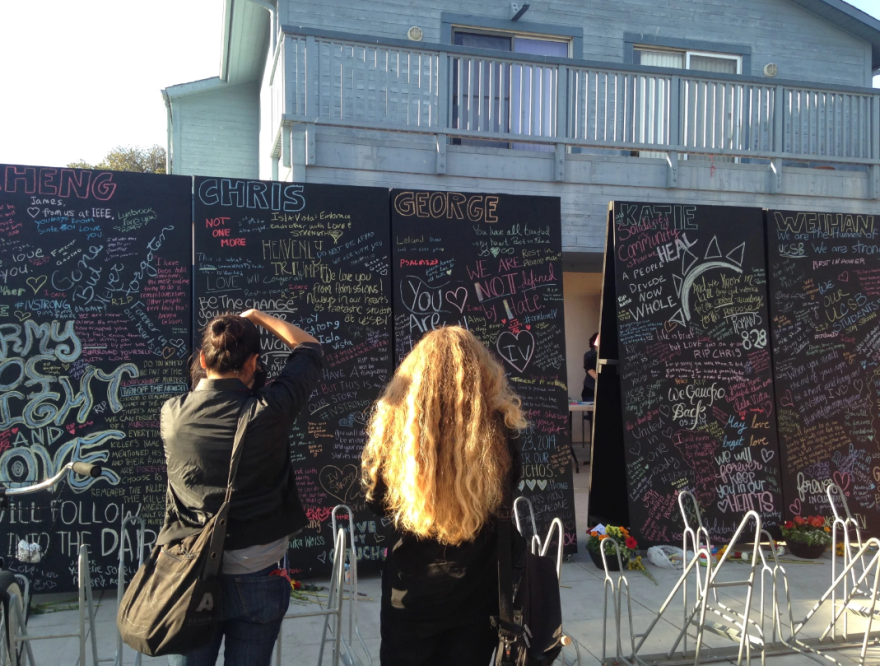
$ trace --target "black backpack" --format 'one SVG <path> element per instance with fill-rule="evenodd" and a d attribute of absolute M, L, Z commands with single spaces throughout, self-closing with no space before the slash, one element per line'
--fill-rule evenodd
<path fill-rule="evenodd" d="M 533 554 L 526 549 L 522 566 L 514 569 L 512 561 L 512 547 L 509 497 L 506 492 L 498 527 L 499 616 L 492 618 L 492 624 L 498 628 L 499 642 L 495 657 L 495 666 L 548 666 L 554 662 L 562 649 L 563 643 L 561 602 L 555 562 L 552 558 Z"/>

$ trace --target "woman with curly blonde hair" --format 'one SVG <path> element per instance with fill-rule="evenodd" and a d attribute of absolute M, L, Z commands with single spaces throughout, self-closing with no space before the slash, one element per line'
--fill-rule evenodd
<path fill-rule="evenodd" d="M 488 618 L 497 612 L 498 594 L 495 520 L 506 491 L 511 495 L 520 475 L 519 455 L 510 440 L 525 426 L 520 400 L 510 388 L 501 365 L 472 333 L 460 327 L 448 326 L 426 334 L 399 367 L 375 407 L 368 428 L 368 441 L 362 457 L 362 480 L 371 509 L 392 519 L 400 537 L 389 549 L 383 577 L 381 620 L 381 664 L 487 666 L 498 637 Z"/>

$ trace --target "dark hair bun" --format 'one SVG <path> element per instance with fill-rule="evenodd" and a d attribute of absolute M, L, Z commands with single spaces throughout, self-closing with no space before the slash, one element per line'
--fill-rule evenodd
<path fill-rule="evenodd" d="M 207 324 L 203 332 L 202 349 L 205 355 L 206 368 L 220 373 L 237 372 L 252 354 L 260 352 L 260 334 L 256 326 L 248 320 L 232 314 L 217 316 Z"/>

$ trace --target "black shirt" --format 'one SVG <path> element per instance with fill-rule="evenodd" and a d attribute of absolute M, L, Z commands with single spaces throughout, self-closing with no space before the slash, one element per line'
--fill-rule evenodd
<path fill-rule="evenodd" d="M 268 385 L 253 393 L 257 400 L 255 411 L 249 421 L 231 503 L 225 550 L 235 550 L 272 542 L 294 533 L 308 523 L 298 497 L 289 449 L 289 431 L 321 375 L 322 350 L 316 342 L 297 345 L 290 355 L 282 372 Z M 219 509 L 225 497 L 233 443 L 240 411 L 251 392 L 239 379 L 202 379 L 194 391 L 167 400 L 161 411 L 161 431 L 168 469 L 165 522 L 158 538 L 158 544 L 166 544 L 197 533 Z"/>
<path fill-rule="evenodd" d="M 584 354 L 584 369 L 586 373 L 584 381 L 584 388 L 590 390 L 591 392 L 595 390 L 596 383 L 594 378 L 590 376 L 589 371 L 591 370 L 595 371 L 597 366 L 597 351 L 593 348 Z"/>
<path fill-rule="evenodd" d="M 400 534 L 388 552 L 383 571 L 381 611 L 384 617 L 390 620 L 429 622 L 449 621 L 454 624 L 466 623 L 470 620 L 484 620 L 498 612 L 497 545 L 496 525 L 499 518 L 493 515 L 486 523 L 473 541 L 454 546 L 442 544 L 432 539 L 421 538 L 409 533 Z M 509 481 L 511 498 L 521 476 L 521 459 L 517 448 L 509 441 L 512 463 Z M 381 477 L 369 507 L 379 515 L 385 515 L 384 499 L 386 487 Z M 514 527 L 511 531 L 514 544 L 514 562 L 525 547 L 524 541 Z"/>

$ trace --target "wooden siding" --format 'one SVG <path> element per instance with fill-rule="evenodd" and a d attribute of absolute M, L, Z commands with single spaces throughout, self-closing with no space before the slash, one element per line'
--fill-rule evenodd
<path fill-rule="evenodd" d="M 258 96 L 260 87 L 254 83 L 214 89 L 181 97 L 172 97 L 172 106 L 174 133 L 173 140 L 173 173 L 185 175 L 211 175 L 241 178 L 255 178 L 259 176 L 258 163 L 259 129 L 260 125 Z"/>
<path fill-rule="evenodd" d="M 624 58 L 624 32 L 642 33 L 660 37 L 709 41 L 722 45 L 726 42 L 750 46 L 752 50 L 752 71 L 743 73 L 761 77 L 764 64 L 771 62 L 778 64 L 780 77 L 817 83 L 859 86 L 871 86 L 870 46 L 864 41 L 837 28 L 825 20 L 786 0 L 623 0 L 619 2 L 585 2 L 581 0 L 557 0 L 535 3 L 520 23 L 520 29 L 526 30 L 529 22 L 583 27 L 584 33 L 582 58 L 620 63 Z M 475 3 L 471 0 L 453 0 L 413 3 L 408 0 L 384 0 L 367 4 L 353 3 L 349 0 L 288 0 L 280 4 L 281 23 L 404 40 L 410 26 L 418 26 L 424 31 L 424 42 L 439 42 L 441 37 L 441 11 L 508 20 L 509 2 L 489 2 Z"/>

